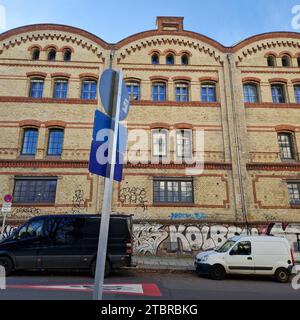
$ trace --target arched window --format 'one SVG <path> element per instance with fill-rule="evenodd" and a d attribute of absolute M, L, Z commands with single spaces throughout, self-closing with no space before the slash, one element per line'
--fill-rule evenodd
<path fill-rule="evenodd" d="M 167 157 L 168 155 L 168 130 L 164 129 L 157 129 L 152 131 L 152 151 L 153 157 Z"/>
<path fill-rule="evenodd" d="M 53 98 L 58 99 L 65 99 L 67 98 L 68 90 L 68 80 L 64 79 L 56 79 L 54 83 L 54 87 Z"/>
<path fill-rule="evenodd" d="M 38 78 L 33 78 L 30 80 L 30 84 L 29 97 L 34 98 L 42 98 L 43 96 L 44 83 L 44 79 Z"/>
<path fill-rule="evenodd" d="M 159 55 L 156 53 L 152 55 L 151 59 L 151 63 L 154 65 L 158 65 L 159 63 Z"/>
<path fill-rule="evenodd" d="M 273 103 L 286 103 L 285 85 L 280 83 L 278 84 L 272 84 L 271 87 Z"/>
<path fill-rule="evenodd" d="M 161 101 L 166 101 L 166 83 L 162 82 L 154 82 L 152 86 L 152 99 L 154 102 Z"/>
<path fill-rule="evenodd" d="M 297 62 L 299 68 L 300 66 L 300 55 L 297 59 Z"/>
<path fill-rule="evenodd" d="M 38 48 L 34 48 L 36 49 L 33 49 L 32 54 L 32 60 L 39 60 L 40 56 L 40 50 Z"/>
<path fill-rule="evenodd" d="M 166 64 L 169 65 L 174 65 L 174 55 L 172 54 L 168 54 L 166 58 Z"/>
<path fill-rule="evenodd" d="M 64 131 L 63 129 L 50 129 L 49 132 L 48 150 L 47 154 L 50 156 L 61 156 L 62 154 L 63 149 Z"/>
<path fill-rule="evenodd" d="M 245 83 L 244 86 L 244 99 L 246 103 L 258 103 L 259 101 L 258 85 L 255 83 Z"/>
<path fill-rule="evenodd" d="M 214 83 L 203 83 L 201 86 L 201 101 L 204 102 L 215 102 L 217 101 L 216 92 L 216 84 Z"/>
<path fill-rule="evenodd" d="M 70 49 L 66 49 L 63 54 L 63 60 L 67 62 L 70 61 L 71 61 L 72 55 L 72 53 Z"/>
<path fill-rule="evenodd" d="M 56 50 L 54 49 L 50 49 L 48 53 L 48 61 L 55 61 L 56 59 Z"/>
<path fill-rule="evenodd" d="M 274 56 L 270 55 L 269 57 L 268 55 L 267 62 L 268 66 L 271 67 L 275 67 L 276 65 L 276 58 Z"/>
<path fill-rule="evenodd" d="M 295 160 L 296 154 L 295 155 L 294 140 L 294 134 L 290 132 L 279 132 L 278 135 L 278 140 L 280 151 L 280 155 L 282 160 Z"/>
<path fill-rule="evenodd" d="M 187 54 L 184 54 L 181 58 L 181 64 L 184 65 L 188 65 L 189 63 L 189 58 Z"/>
<path fill-rule="evenodd" d="M 300 103 L 300 84 L 296 84 L 294 87 L 295 97 L 296 103 Z"/>
<path fill-rule="evenodd" d="M 126 84 L 126 86 L 128 91 L 128 95 L 129 95 L 131 101 L 139 101 L 140 99 L 140 84 L 137 82 L 130 82 Z"/>
<path fill-rule="evenodd" d="M 286 55 L 285 54 L 282 58 L 282 66 L 285 67 L 290 67 L 291 65 L 291 60 L 290 56 Z"/>
<path fill-rule="evenodd" d="M 82 85 L 81 95 L 81 99 L 89 100 L 93 100 L 96 99 L 97 95 L 97 81 L 95 80 L 85 79 L 87 80 L 83 80 Z"/>
<path fill-rule="evenodd" d="M 189 84 L 187 83 L 176 83 L 175 88 L 175 93 L 176 101 L 179 102 L 188 102 L 189 100 Z"/>
<path fill-rule="evenodd" d="M 21 152 L 21 155 L 30 156 L 35 156 L 36 154 L 38 138 L 38 129 L 34 128 L 28 128 L 24 130 L 23 136 L 23 140 Z"/>

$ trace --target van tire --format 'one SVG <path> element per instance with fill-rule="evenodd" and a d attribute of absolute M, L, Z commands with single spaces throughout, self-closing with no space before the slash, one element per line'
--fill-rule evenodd
<path fill-rule="evenodd" d="M 8 276 L 11 275 L 14 268 L 13 264 L 10 258 L 6 257 L 0 257 L 0 266 L 4 267 L 5 268 L 5 272 L 6 274 L 4 275 Z"/>
<path fill-rule="evenodd" d="M 217 280 L 220 281 L 225 279 L 226 275 L 226 271 L 223 266 L 219 265 L 213 265 L 210 271 L 210 276 L 213 280 Z"/>
<path fill-rule="evenodd" d="M 282 283 L 288 283 L 290 278 L 290 273 L 287 269 L 283 268 L 280 268 L 276 270 L 275 274 L 275 278 L 277 282 Z"/>
<path fill-rule="evenodd" d="M 107 258 L 106 260 L 105 269 L 105 275 L 104 275 L 106 279 L 110 274 L 111 272 L 111 267 L 109 262 Z M 91 269 L 91 273 L 92 277 L 96 278 L 95 277 L 96 269 L 96 259 L 92 262 Z"/>

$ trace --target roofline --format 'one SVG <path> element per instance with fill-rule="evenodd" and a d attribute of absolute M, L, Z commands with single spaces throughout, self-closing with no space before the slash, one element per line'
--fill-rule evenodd
<path fill-rule="evenodd" d="M 296 39 L 300 40 L 300 33 L 287 31 L 276 31 L 263 33 L 251 36 L 231 46 L 224 46 L 219 42 L 209 37 L 199 33 L 187 30 L 177 31 L 162 31 L 157 29 L 140 32 L 127 37 L 114 44 L 105 41 L 94 34 L 83 29 L 67 25 L 50 23 L 45 23 L 41 24 L 34 24 L 18 27 L 7 31 L 0 34 L 0 42 L 12 36 L 28 32 L 47 30 L 54 31 L 62 31 L 77 34 L 87 38 L 106 49 L 119 49 L 128 44 L 135 41 L 152 36 L 175 35 L 188 37 L 202 41 L 208 44 L 222 52 L 227 53 L 234 53 L 252 43 L 263 40 L 283 37 Z"/>
<path fill-rule="evenodd" d="M 0 34 L 0 41 L 2 41 L 12 36 L 28 32 L 45 30 L 56 31 L 61 31 L 68 32 L 80 35 L 87 38 L 92 41 L 93 41 L 98 44 L 104 48 L 109 49 L 111 45 L 106 42 L 105 41 L 94 34 L 83 29 L 67 25 L 59 24 L 48 23 L 45 23 L 41 24 L 36 24 L 26 25 L 9 30 Z"/>

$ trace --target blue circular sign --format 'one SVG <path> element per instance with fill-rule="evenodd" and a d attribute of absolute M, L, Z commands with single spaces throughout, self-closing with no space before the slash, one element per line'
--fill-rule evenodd
<path fill-rule="evenodd" d="M 115 82 L 118 76 L 118 72 L 112 69 L 108 69 L 103 72 L 100 82 L 100 95 L 102 103 L 107 114 L 112 118 L 112 110 L 115 86 Z M 121 100 L 120 113 L 119 120 L 121 121 L 126 119 L 129 113 L 130 107 L 130 101 L 125 81 L 122 81 L 121 92 Z"/>

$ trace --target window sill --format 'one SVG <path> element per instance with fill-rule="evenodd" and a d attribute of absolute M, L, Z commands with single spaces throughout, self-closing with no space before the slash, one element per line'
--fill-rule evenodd
<path fill-rule="evenodd" d="M 193 207 L 196 205 L 193 203 L 154 203 L 153 206 L 156 207 Z"/>

